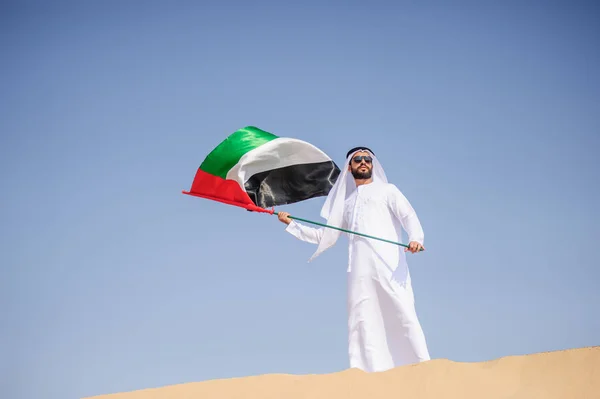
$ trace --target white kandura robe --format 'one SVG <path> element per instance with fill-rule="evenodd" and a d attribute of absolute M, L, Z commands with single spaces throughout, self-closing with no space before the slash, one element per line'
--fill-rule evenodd
<path fill-rule="evenodd" d="M 347 233 L 349 239 L 348 288 L 347 299 L 350 367 L 370 372 L 382 371 L 399 366 L 430 360 L 425 338 L 415 310 L 412 286 L 403 247 Z M 424 234 L 415 212 L 406 198 L 393 184 L 374 182 L 357 187 L 345 201 L 343 228 L 401 243 L 401 228 L 407 232 L 409 240 L 423 244 Z M 300 240 L 317 244 L 323 233 L 323 228 L 308 227 L 292 220 L 286 230 Z"/>

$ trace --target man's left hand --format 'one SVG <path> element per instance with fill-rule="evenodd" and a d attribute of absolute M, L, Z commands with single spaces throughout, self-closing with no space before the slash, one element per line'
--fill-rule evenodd
<path fill-rule="evenodd" d="M 421 244 L 415 241 L 411 241 L 409 244 L 409 247 L 405 249 L 405 253 L 406 252 L 410 251 L 411 253 L 415 253 L 425 249 Z"/>

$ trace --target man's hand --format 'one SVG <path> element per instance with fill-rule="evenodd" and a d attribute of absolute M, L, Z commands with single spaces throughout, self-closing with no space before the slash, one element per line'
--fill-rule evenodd
<path fill-rule="evenodd" d="M 415 253 L 425 249 L 421 244 L 415 241 L 411 241 L 409 244 L 409 248 L 406 248 L 405 251 L 406 252 L 410 251 L 411 253 Z"/>
<path fill-rule="evenodd" d="M 278 212 L 278 218 L 281 222 L 285 224 L 288 224 L 293 220 L 289 218 L 289 216 L 290 214 L 286 212 L 280 212 L 282 211 Z"/>

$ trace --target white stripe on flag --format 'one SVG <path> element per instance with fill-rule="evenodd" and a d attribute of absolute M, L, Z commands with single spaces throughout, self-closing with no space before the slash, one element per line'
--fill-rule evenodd
<path fill-rule="evenodd" d="M 283 138 L 281 137 L 270 141 L 250 151 L 243 155 L 235 166 L 231 168 L 227 174 L 226 178 L 237 181 L 244 190 L 244 183 L 255 174 L 271 170 L 299 164 L 305 164 L 331 161 L 331 159 L 322 151 L 313 145 L 304 141 L 290 138 Z"/>

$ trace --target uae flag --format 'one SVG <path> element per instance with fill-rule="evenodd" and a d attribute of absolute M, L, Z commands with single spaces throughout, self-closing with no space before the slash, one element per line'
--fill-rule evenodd
<path fill-rule="evenodd" d="M 197 171 L 190 190 L 182 193 L 241 207 L 251 211 L 273 213 L 264 208 L 293 203 L 328 194 L 340 173 L 340 169 L 324 152 L 311 144 L 297 139 L 280 137 L 252 126 L 248 126 L 233 133 L 217 146 L 204 160 Z"/>

